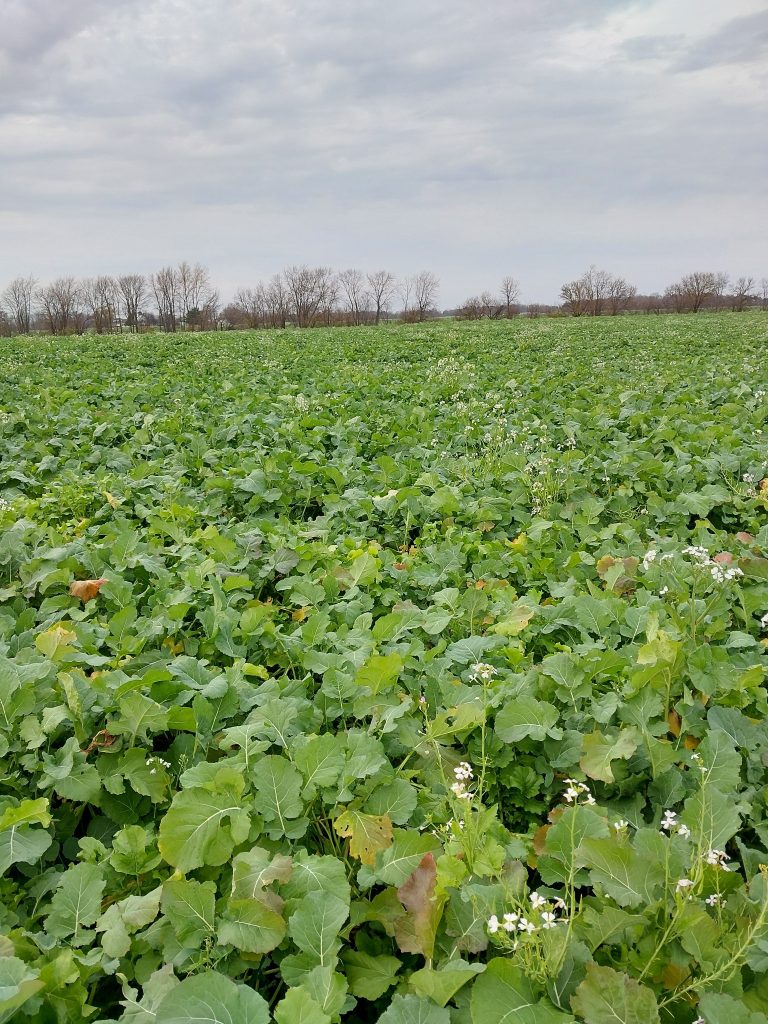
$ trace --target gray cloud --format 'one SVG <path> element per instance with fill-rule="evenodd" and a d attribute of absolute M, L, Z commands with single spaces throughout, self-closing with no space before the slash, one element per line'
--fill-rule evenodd
<path fill-rule="evenodd" d="M 56 273 L 154 267 L 168 260 L 187 258 L 206 261 L 225 292 L 294 260 L 390 267 L 401 274 L 427 265 L 442 277 L 445 305 L 514 272 L 530 299 L 552 300 L 561 281 L 595 261 L 635 278 L 641 288 L 659 287 L 691 266 L 735 258 L 734 273 L 764 274 L 766 143 L 754 127 L 764 110 L 765 71 L 747 55 L 765 40 L 757 0 L 733 0 L 726 21 L 716 0 L 695 0 L 699 32 L 684 31 L 661 1 L 538 0 L 469 2 L 349 0 L 122 0 L 118 5 L 86 0 L 16 0 L 7 5 L 0 48 L 0 208 L 8 238 L 0 253 L 0 283 L 18 272 Z"/>

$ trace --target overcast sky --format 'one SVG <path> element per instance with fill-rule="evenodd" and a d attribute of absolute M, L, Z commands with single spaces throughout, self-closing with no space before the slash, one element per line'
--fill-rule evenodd
<path fill-rule="evenodd" d="M 0 0 L 0 287 L 19 272 L 41 277 L 152 269 L 185 258 L 207 264 L 224 297 L 293 261 L 390 269 L 400 275 L 430 268 L 441 278 L 440 305 L 449 306 L 513 273 L 520 281 L 524 300 L 554 301 L 561 283 L 593 263 L 629 277 L 642 291 L 658 289 L 693 268 L 768 277 L 768 9 L 762 0 L 164 0 Z"/>

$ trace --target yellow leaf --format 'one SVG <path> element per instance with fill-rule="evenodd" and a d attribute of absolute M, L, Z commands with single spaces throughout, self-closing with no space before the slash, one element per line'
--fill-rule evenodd
<path fill-rule="evenodd" d="M 393 831 L 391 819 L 388 815 L 370 815 L 348 808 L 334 820 L 334 829 L 341 837 L 350 839 L 350 854 L 368 865 L 373 866 L 377 852 L 387 849 L 393 843 Z"/>
<path fill-rule="evenodd" d="M 58 623 L 36 636 L 35 643 L 39 651 L 52 660 L 56 660 L 66 648 L 72 644 L 77 638 L 75 632 L 67 629 L 62 623 Z"/>

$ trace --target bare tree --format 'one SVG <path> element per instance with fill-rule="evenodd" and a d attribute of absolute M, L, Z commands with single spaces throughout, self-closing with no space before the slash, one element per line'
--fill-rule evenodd
<path fill-rule="evenodd" d="M 714 280 L 712 294 L 712 306 L 716 309 L 724 308 L 726 301 L 725 295 L 729 282 L 729 278 L 727 274 L 723 272 L 714 273 Z"/>
<path fill-rule="evenodd" d="M 366 279 L 362 272 L 357 269 L 351 268 L 339 273 L 338 282 L 343 293 L 345 306 L 348 313 L 350 322 L 354 325 L 360 325 L 364 320 L 370 297 L 365 288 Z"/>
<path fill-rule="evenodd" d="M 560 293 L 565 308 L 572 316 L 577 317 L 585 315 L 590 310 L 590 298 L 589 285 L 585 274 L 573 281 L 565 283 L 561 288 Z"/>
<path fill-rule="evenodd" d="M 120 276 L 117 280 L 117 286 L 119 294 L 119 300 L 124 316 L 124 323 L 132 333 L 137 333 L 139 325 L 139 316 L 142 304 L 146 297 L 146 281 L 143 275 L 135 273 Z"/>
<path fill-rule="evenodd" d="M 76 279 L 71 277 L 61 277 L 38 291 L 37 295 L 40 311 L 46 330 L 52 335 L 63 335 L 84 329 L 81 304 L 81 289 Z"/>
<path fill-rule="evenodd" d="M 177 271 L 172 266 L 166 266 L 150 276 L 149 283 L 155 299 L 161 330 L 171 333 L 177 332 L 179 311 Z"/>
<path fill-rule="evenodd" d="M 195 327 L 206 328 L 212 326 L 215 321 L 218 304 L 218 295 L 211 286 L 209 270 L 199 263 L 192 265 L 183 260 L 176 269 L 176 281 L 179 315 L 186 328 Z"/>
<path fill-rule="evenodd" d="M 683 283 L 684 282 L 676 282 L 666 288 L 664 295 L 667 304 L 677 313 L 685 312 L 689 307 L 689 295 Z"/>
<path fill-rule="evenodd" d="M 610 313 L 615 316 L 627 309 L 628 309 L 636 293 L 636 287 L 627 283 L 624 278 L 611 276 L 608 282 L 607 293 L 607 300 Z"/>
<path fill-rule="evenodd" d="M 731 307 L 733 311 L 739 312 L 743 312 L 753 299 L 756 298 L 755 289 L 756 282 L 753 277 L 741 276 L 734 282 L 733 292 L 731 296 Z"/>
<path fill-rule="evenodd" d="M 667 291 L 672 299 L 677 312 L 683 311 L 679 307 L 682 301 L 682 308 L 697 313 L 715 293 L 719 286 L 722 292 L 723 287 L 721 276 L 713 272 L 694 272 L 684 276 L 676 285 L 672 285 Z"/>
<path fill-rule="evenodd" d="M 113 277 L 102 275 L 97 277 L 84 280 L 81 285 L 81 294 L 84 306 L 90 315 L 94 330 L 99 334 L 114 333 L 118 319 L 118 290 Z"/>
<path fill-rule="evenodd" d="M 457 310 L 456 315 L 458 319 L 467 320 L 480 320 L 483 316 L 483 304 L 481 298 L 477 296 L 471 296 L 465 300 Z"/>
<path fill-rule="evenodd" d="M 375 321 L 375 325 L 379 324 L 382 316 L 388 309 L 396 288 L 396 279 L 391 273 L 385 270 L 381 270 L 367 274 L 367 282 L 371 295 Z"/>
<path fill-rule="evenodd" d="M 239 289 L 235 294 L 233 302 L 226 310 L 232 310 L 236 316 L 237 326 L 256 328 L 264 325 L 266 317 L 266 308 L 264 298 L 263 286 L 259 285 L 256 289 L 249 288 Z"/>
<path fill-rule="evenodd" d="M 419 321 L 426 320 L 434 309 L 439 287 L 439 279 L 430 271 L 421 271 L 411 279 L 411 292 L 413 300 L 413 306 Z"/>
<path fill-rule="evenodd" d="M 335 275 L 330 267 L 310 267 L 306 265 L 292 265 L 283 271 L 284 286 L 289 298 L 291 312 L 299 327 L 309 327 L 315 323 L 321 311 L 325 312 L 329 304 L 329 298 L 335 287 Z"/>
<path fill-rule="evenodd" d="M 760 286 L 761 290 L 761 307 L 764 311 L 768 310 L 768 278 L 762 278 Z"/>
<path fill-rule="evenodd" d="M 31 329 L 33 300 L 36 284 L 35 278 L 30 275 L 26 277 L 18 277 L 13 280 L 4 291 L 2 295 L 2 307 L 7 316 L 11 331 L 16 334 L 29 334 Z"/>
<path fill-rule="evenodd" d="M 504 316 L 508 319 L 515 315 L 516 309 L 516 305 L 520 292 L 520 286 L 518 281 L 514 277 L 506 276 L 502 279 L 501 286 L 501 291 L 504 302 L 505 310 Z"/>
<path fill-rule="evenodd" d="M 285 329 L 290 307 L 290 298 L 283 279 L 280 275 L 274 275 L 265 289 L 265 302 L 270 326 Z"/>
<path fill-rule="evenodd" d="M 501 317 L 505 314 L 505 302 L 493 295 L 490 291 L 486 290 L 480 296 L 483 317 L 489 319 L 497 319 Z"/>

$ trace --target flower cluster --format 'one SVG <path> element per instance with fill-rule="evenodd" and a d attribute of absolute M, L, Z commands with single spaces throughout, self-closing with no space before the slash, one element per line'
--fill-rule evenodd
<path fill-rule="evenodd" d="M 455 782 L 450 786 L 451 790 L 456 797 L 460 799 L 471 799 L 471 794 L 466 788 L 466 784 L 474 778 L 471 765 L 467 762 L 463 761 L 454 770 Z"/>
<path fill-rule="evenodd" d="M 732 556 L 719 556 L 712 559 L 706 549 L 700 546 L 689 546 L 683 549 L 683 554 L 689 555 L 701 569 L 706 569 L 716 583 L 726 583 L 743 576 L 742 570 L 736 566 L 731 565 Z"/>
<path fill-rule="evenodd" d="M 670 833 L 670 835 L 675 834 L 685 838 L 690 837 L 690 829 L 683 823 L 678 822 L 676 813 L 666 809 L 661 824 L 661 834 L 664 834 L 665 831 Z"/>
<path fill-rule="evenodd" d="M 150 775 L 155 775 L 157 771 L 157 766 L 167 769 L 172 768 L 171 763 L 158 756 L 149 757 L 146 762 L 147 766 L 153 766 L 150 770 Z"/>
<path fill-rule="evenodd" d="M 768 629 L 768 611 L 761 617 L 760 622 L 762 629 Z"/>
<path fill-rule="evenodd" d="M 497 672 L 496 668 L 492 665 L 487 663 L 478 662 L 471 666 L 469 674 L 470 680 L 474 682 L 480 681 L 485 682 L 490 681 Z"/>
<path fill-rule="evenodd" d="M 564 923 L 568 920 L 563 917 L 557 918 L 557 911 L 563 911 L 567 908 L 563 900 L 559 898 L 553 901 L 548 900 L 537 892 L 533 892 L 528 896 L 531 907 L 527 914 L 523 912 L 523 908 L 519 908 L 519 912 L 508 912 L 503 914 L 501 919 L 495 914 L 491 915 L 487 923 L 488 930 L 490 934 L 505 932 L 509 934 L 530 935 L 540 930 L 550 930 L 560 923 Z M 515 942 L 512 949 L 517 948 Z"/>
<path fill-rule="evenodd" d="M 728 863 L 730 859 L 726 853 L 722 850 L 710 849 L 704 855 L 705 862 L 710 865 L 719 867 L 726 871 L 730 870 Z"/>
<path fill-rule="evenodd" d="M 595 800 L 587 785 L 571 778 L 566 778 L 565 781 L 568 788 L 565 790 L 564 797 L 567 803 L 572 804 L 579 804 L 580 802 L 587 805 L 595 805 Z"/>

